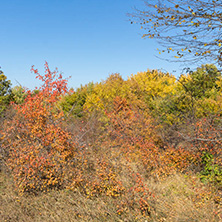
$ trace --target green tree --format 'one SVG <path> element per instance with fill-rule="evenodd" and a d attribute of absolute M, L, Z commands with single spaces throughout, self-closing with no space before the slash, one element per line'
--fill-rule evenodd
<path fill-rule="evenodd" d="M 217 114 L 221 113 L 222 106 L 221 103 L 222 96 L 221 91 L 222 76 L 220 72 L 215 65 L 210 64 L 206 64 L 199 67 L 194 71 L 190 71 L 187 76 L 182 75 L 179 80 L 179 84 L 180 82 L 182 87 L 181 91 L 186 99 L 185 106 L 184 107 L 187 113 L 189 113 L 187 109 L 189 106 L 193 117 L 200 117 L 207 116 L 210 114 Z M 185 100 L 181 98 L 180 101 L 185 101 Z"/>
<path fill-rule="evenodd" d="M 1 70 L 0 71 L 0 116 L 4 110 L 5 110 L 7 106 L 10 102 L 11 98 L 11 81 L 9 80 L 7 80 L 7 78 Z"/>
<path fill-rule="evenodd" d="M 86 101 L 87 96 L 93 91 L 94 85 L 92 82 L 84 86 L 81 85 L 81 87 L 77 88 L 74 92 L 66 95 L 62 97 L 61 101 L 59 103 L 60 106 L 67 116 L 71 115 L 77 117 L 82 117 L 83 115 L 84 110 L 83 108 Z"/>
<path fill-rule="evenodd" d="M 189 119 L 199 118 L 210 114 L 214 114 L 219 113 L 222 107 L 221 104 L 221 79 L 221 72 L 217 69 L 215 65 L 210 64 L 206 64 L 199 67 L 194 71 L 189 71 L 187 75 L 181 75 L 177 82 L 174 86 L 174 94 L 168 94 L 167 96 L 158 98 L 155 102 L 155 113 L 157 117 L 161 117 L 164 121 L 173 124 L 180 123 Z"/>
<path fill-rule="evenodd" d="M 198 67 L 196 71 L 190 71 L 189 75 L 186 78 L 182 77 L 179 81 L 184 87 L 187 92 L 190 92 L 191 95 L 196 98 L 206 97 L 208 98 L 213 94 L 217 93 L 220 89 L 220 87 L 218 84 L 219 80 L 220 82 L 222 77 L 221 73 L 217 68 L 215 65 L 209 64 L 204 65 L 200 66 L 202 67 Z"/>
<path fill-rule="evenodd" d="M 13 100 L 16 104 L 22 104 L 24 101 L 27 95 L 24 88 L 21 86 L 16 86 L 12 88 L 12 92 Z"/>
<path fill-rule="evenodd" d="M 193 62 L 205 59 L 209 61 L 213 61 L 222 66 L 222 40 L 221 36 L 222 18 L 222 2 L 219 0 L 189 0 L 185 1 L 181 0 L 155 0 L 151 1 L 145 1 L 145 10 L 140 10 L 136 9 L 134 13 L 130 15 L 132 18 L 131 23 L 138 23 L 144 31 L 143 37 L 156 38 L 163 47 L 159 52 L 174 52 L 173 55 L 176 58 L 182 58 L 181 61 L 191 61 Z"/>

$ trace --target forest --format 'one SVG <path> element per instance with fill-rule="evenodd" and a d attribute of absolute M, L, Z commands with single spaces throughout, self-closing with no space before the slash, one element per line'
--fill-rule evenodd
<path fill-rule="evenodd" d="M 193 70 L 188 70 L 178 77 L 170 73 L 157 70 L 149 70 L 133 74 L 124 80 L 120 74 L 116 73 L 99 82 L 90 82 L 75 89 L 67 87 L 68 79 L 64 79 L 58 70 L 52 71 L 46 61 L 44 74 L 40 73 L 34 66 L 31 70 L 37 81 L 41 81 L 41 86 L 33 90 L 20 86 L 12 87 L 11 82 L 3 72 L 0 73 L 0 183 L 0 215 L 3 221 L 212 221 L 222 221 L 222 148 L 222 73 L 214 64 L 205 64 Z"/>

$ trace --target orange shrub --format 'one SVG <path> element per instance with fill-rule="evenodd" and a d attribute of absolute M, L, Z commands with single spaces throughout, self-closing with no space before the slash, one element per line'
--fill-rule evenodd
<path fill-rule="evenodd" d="M 111 123 L 108 127 L 108 135 L 106 143 L 120 148 L 120 149 L 129 160 L 136 162 L 138 166 L 142 163 L 145 170 L 150 174 L 157 178 L 161 176 L 166 176 L 177 171 L 182 171 L 186 170 L 189 166 L 197 161 L 199 157 L 191 150 L 184 149 L 180 148 L 175 148 L 167 146 L 166 145 L 164 149 L 158 146 L 159 140 L 156 128 L 152 119 L 148 114 L 141 110 L 136 109 L 131 105 L 127 103 L 126 99 L 122 99 L 117 96 L 114 101 L 114 111 L 110 113 L 107 113 Z"/>
<path fill-rule="evenodd" d="M 77 144 L 72 141 L 71 134 L 66 131 L 62 126 L 61 122 L 63 119 L 63 112 L 56 107 L 56 104 L 60 98 L 61 95 L 67 93 L 67 80 L 62 79 L 62 74 L 58 75 L 58 71 L 51 72 L 46 62 L 45 65 L 45 75 L 40 75 L 37 69 L 31 69 L 39 80 L 43 81 L 43 85 L 36 91 L 27 90 L 27 96 L 23 104 L 13 105 L 13 107 L 16 111 L 14 118 L 10 121 L 8 121 L 8 127 L 4 135 L 6 139 L 5 146 L 6 148 L 6 143 L 10 144 L 8 163 L 14 177 L 17 186 L 21 192 L 30 192 L 45 191 L 51 188 L 59 188 L 65 186 L 66 171 L 70 166 L 74 167 L 77 161 L 76 157 L 77 153 Z"/>

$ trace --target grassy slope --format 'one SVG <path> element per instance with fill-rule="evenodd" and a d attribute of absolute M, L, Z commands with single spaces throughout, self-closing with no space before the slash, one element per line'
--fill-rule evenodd
<path fill-rule="evenodd" d="M 0 200 L 1 204 L 0 209 L 0 217 L 2 221 L 81 221 L 167 221 L 207 221 L 211 222 L 216 221 L 221 221 L 221 217 L 220 213 L 214 213 L 219 211 L 221 206 L 219 203 L 221 201 L 219 196 L 214 193 L 213 190 L 202 184 L 194 177 L 188 177 L 186 178 L 182 175 L 178 174 L 168 178 L 162 182 L 146 181 L 149 185 L 149 187 L 156 195 L 155 203 L 153 205 L 155 210 L 150 217 L 136 216 L 136 212 L 133 210 L 124 212 L 122 215 L 118 215 L 116 211 L 116 205 L 113 198 L 102 196 L 91 199 L 77 192 L 64 190 L 60 191 L 52 191 L 46 194 L 42 194 L 38 196 L 20 196 L 15 191 L 11 178 L 2 173 L 0 178 L 1 182 L 0 193 Z"/>

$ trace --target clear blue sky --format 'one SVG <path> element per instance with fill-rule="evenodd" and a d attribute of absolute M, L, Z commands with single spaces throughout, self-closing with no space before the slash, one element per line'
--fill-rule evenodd
<path fill-rule="evenodd" d="M 179 64 L 166 62 L 155 57 L 159 54 L 156 49 L 159 47 L 155 40 L 143 39 L 141 37 L 142 33 L 139 26 L 130 24 L 129 19 L 126 14 L 132 12 L 134 7 L 143 8 L 143 2 L 140 0 L 33 0 L 5 0 L 0 2 L 1 11 L 0 16 L 0 65 L 2 70 L 15 87 L 17 81 L 22 85 L 31 88 L 40 84 L 29 70 L 33 64 L 43 74 L 44 61 L 47 61 L 51 69 L 57 68 L 63 73 L 65 77 L 71 76 L 69 82 L 69 86 L 75 88 L 90 81 L 97 82 L 107 78 L 110 74 L 118 72 L 125 79 L 132 74 L 149 69 L 164 69 L 170 72 L 177 70 L 177 75 L 180 74 Z"/>

